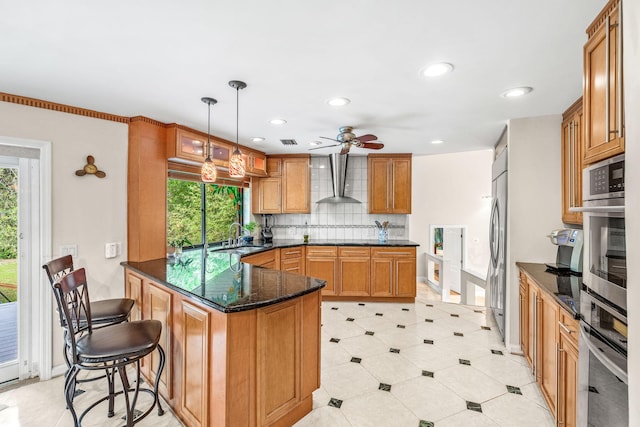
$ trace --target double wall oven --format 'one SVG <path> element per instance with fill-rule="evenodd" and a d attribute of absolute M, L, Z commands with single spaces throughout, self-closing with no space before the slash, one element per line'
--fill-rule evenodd
<path fill-rule="evenodd" d="M 583 288 L 580 299 L 580 309 L 582 316 L 580 324 L 579 356 L 578 425 L 583 426 L 605 427 L 628 426 L 627 345 L 627 268 L 625 234 L 624 191 L 624 155 L 620 155 L 585 168 L 583 172 L 583 206 L 580 210 L 584 212 L 584 253 Z"/>

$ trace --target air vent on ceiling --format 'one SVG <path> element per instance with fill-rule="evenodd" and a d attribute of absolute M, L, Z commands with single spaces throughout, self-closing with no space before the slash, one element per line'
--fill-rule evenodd
<path fill-rule="evenodd" d="M 297 141 L 294 139 L 282 139 L 280 140 L 283 145 L 298 145 Z"/>

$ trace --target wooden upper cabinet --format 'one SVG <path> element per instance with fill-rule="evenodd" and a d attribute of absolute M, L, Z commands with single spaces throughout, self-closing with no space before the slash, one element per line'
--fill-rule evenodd
<path fill-rule="evenodd" d="M 571 212 L 569 208 L 582 206 L 582 162 L 583 116 L 582 97 L 563 114 L 562 133 L 562 219 L 563 223 L 576 224 L 582 224 L 583 221 L 581 212 Z"/>
<path fill-rule="evenodd" d="M 206 159 L 207 151 L 207 135 L 203 133 L 197 132 L 183 127 L 179 125 L 171 125 L 167 130 L 167 155 L 169 159 L 196 165 L 200 165 Z M 211 157 L 214 163 L 219 166 L 225 168 L 229 168 L 229 161 L 232 151 L 232 146 L 227 143 L 221 141 L 214 137 L 210 137 L 211 147 Z"/>
<path fill-rule="evenodd" d="M 245 161 L 245 167 L 247 175 L 260 176 L 267 176 L 266 154 L 258 152 L 244 148 L 240 151 L 242 151 L 242 156 Z"/>
<path fill-rule="evenodd" d="M 283 194 L 282 203 L 283 213 L 310 213 L 310 156 L 306 156 L 299 158 L 285 158 L 282 165 L 282 186 Z"/>
<path fill-rule="evenodd" d="M 411 214 L 411 154 L 395 154 L 391 155 L 381 154 L 368 154 L 368 195 L 369 213 Z"/>
<path fill-rule="evenodd" d="M 620 18 L 620 0 L 610 0 L 606 6 L 587 30 L 589 38 L 584 47 L 584 147 L 583 160 L 584 164 L 589 164 L 624 152 L 624 118 L 622 88 L 622 22 Z"/>
<path fill-rule="evenodd" d="M 252 210 L 254 214 L 301 213 L 310 213 L 311 209 L 310 196 L 311 179 L 310 168 L 310 155 L 295 155 L 284 157 L 270 157 L 266 159 L 266 168 L 269 178 L 260 178 L 253 181 Z"/>

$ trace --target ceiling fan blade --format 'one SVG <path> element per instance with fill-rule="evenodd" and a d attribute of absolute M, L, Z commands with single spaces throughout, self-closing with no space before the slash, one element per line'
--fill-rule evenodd
<path fill-rule="evenodd" d="M 367 142 L 361 142 L 358 146 L 359 148 L 372 149 L 378 150 L 383 148 L 384 146 L 385 145 L 381 143 Z"/>
<path fill-rule="evenodd" d="M 318 138 L 326 139 L 336 142 L 341 142 L 337 140 L 338 139 L 326 137 L 321 136 Z"/>
<path fill-rule="evenodd" d="M 308 149 L 311 150 L 315 150 L 325 148 L 339 146 L 343 144 L 332 144 L 334 145 L 323 146 L 319 146 L 312 148 Z"/>
<path fill-rule="evenodd" d="M 358 136 L 357 139 L 361 142 L 365 142 L 374 141 L 378 139 L 377 136 L 376 136 L 372 134 L 364 134 L 366 135 Z"/>

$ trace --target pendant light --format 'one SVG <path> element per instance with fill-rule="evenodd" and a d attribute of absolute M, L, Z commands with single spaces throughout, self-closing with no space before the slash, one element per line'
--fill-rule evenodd
<path fill-rule="evenodd" d="M 201 178 L 202 182 L 215 182 L 217 177 L 217 171 L 216 167 L 211 158 L 210 128 L 210 111 L 211 105 L 215 105 L 217 102 L 217 100 L 209 97 L 204 97 L 200 100 L 208 105 L 208 117 L 207 138 L 206 155 L 206 159 L 202 166 L 201 173 Z"/>
<path fill-rule="evenodd" d="M 236 89 L 236 104 L 237 108 L 236 115 L 236 147 L 230 159 L 229 172 L 230 177 L 235 178 L 244 178 L 246 171 L 246 165 L 239 148 L 238 124 L 239 120 L 239 90 L 246 88 L 247 84 L 241 81 L 233 80 L 228 83 L 232 88 Z"/>

